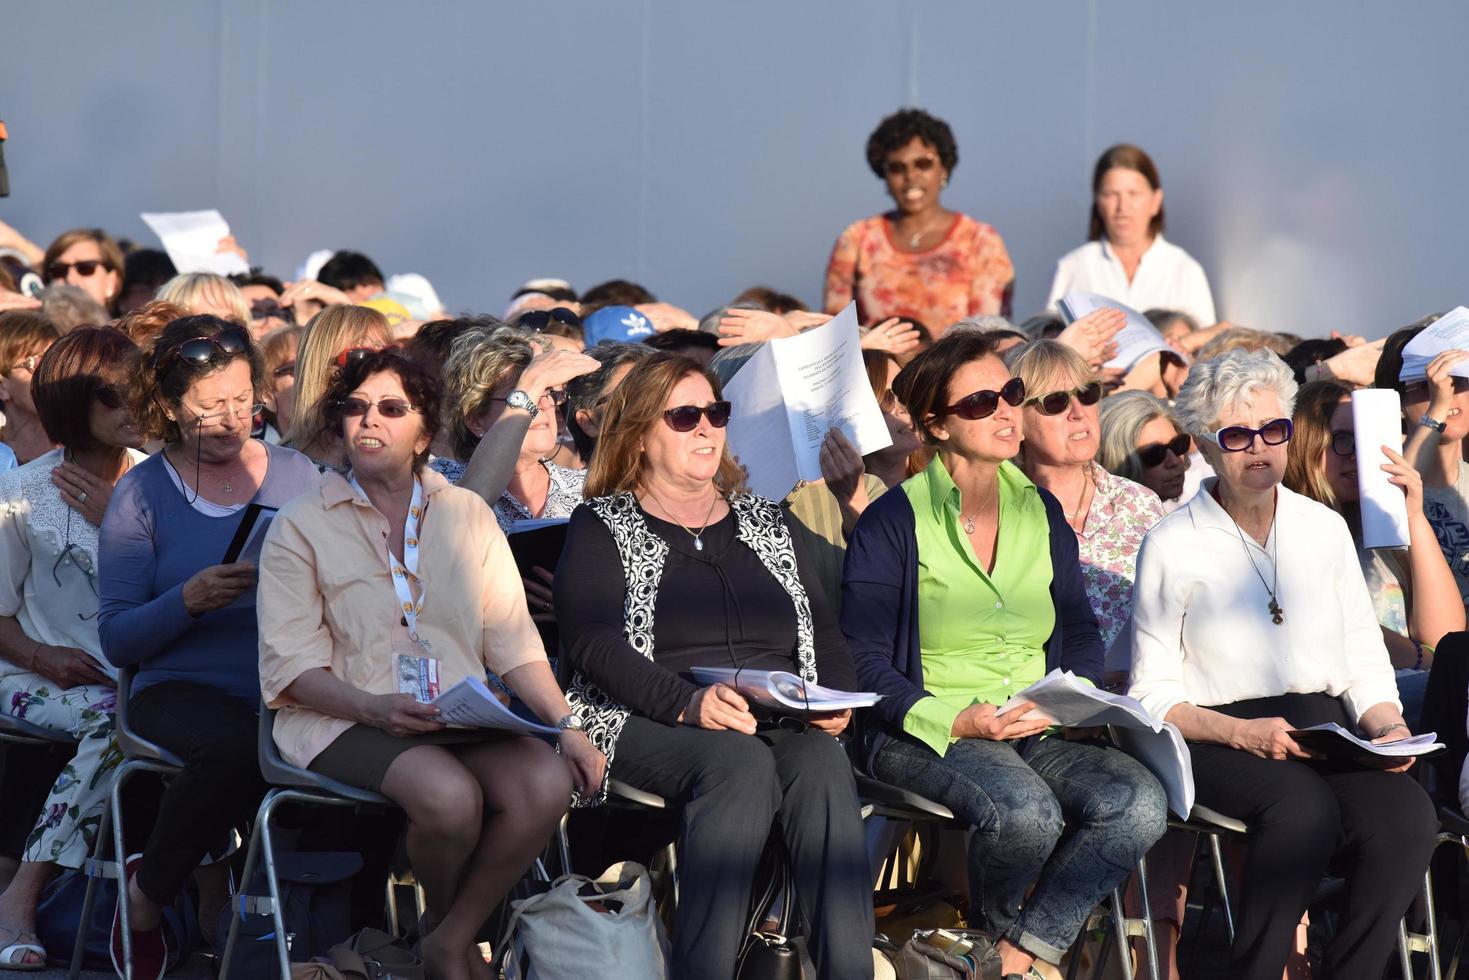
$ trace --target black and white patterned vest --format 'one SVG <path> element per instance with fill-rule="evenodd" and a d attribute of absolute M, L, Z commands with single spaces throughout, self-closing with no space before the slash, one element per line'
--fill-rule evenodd
<path fill-rule="evenodd" d="M 654 656 L 654 612 L 660 582 L 669 549 L 667 544 L 649 529 L 631 492 L 591 499 L 586 502 L 611 532 L 622 562 L 627 591 L 624 607 L 624 636 L 634 650 L 651 661 Z M 813 624 L 808 596 L 799 576 L 793 542 L 779 506 L 767 499 L 749 494 L 733 494 L 727 499 L 736 520 L 738 539 L 750 548 L 791 599 L 796 613 L 797 671 L 808 682 L 817 683 Z M 578 670 L 573 677 L 566 698 L 573 711 L 582 717 L 587 737 L 607 757 L 610 776 L 616 744 L 630 709 L 601 690 Z M 605 783 L 593 798 L 577 800 L 578 806 L 597 805 L 605 799 Z"/>

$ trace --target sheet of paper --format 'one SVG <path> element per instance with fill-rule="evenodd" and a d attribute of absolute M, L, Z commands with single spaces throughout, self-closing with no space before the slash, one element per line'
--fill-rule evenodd
<path fill-rule="evenodd" d="M 1165 351 L 1177 354 L 1166 342 L 1161 334 L 1143 314 L 1119 302 L 1099 294 L 1078 292 L 1067 294 L 1058 304 L 1058 309 L 1068 324 L 1100 309 L 1113 308 L 1124 311 L 1128 322 L 1113 339 L 1118 345 L 1118 353 L 1105 364 L 1105 368 L 1119 368 L 1129 371 L 1147 356 Z"/>
<path fill-rule="evenodd" d="M 1404 490 L 1388 481 L 1390 476 L 1379 467 L 1390 461 L 1379 447 L 1388 446 L 1401 453 L 1403 445 L 1400 396 L 1396 390 L 1371 388 L 1352 391 L 1351 401 L 1357 460 L 1356 465 L 1363 544 L 1367 548 L 1406 548 L 1409 543 L 1408 514 Z"/>
<path fill-rule="evenodd" d="M 1376 757 L 1389 760 L 1425 755 L 1440 751 L 1446 747 L 1436 741 L 1436 731 L 1381 744 L 1375 744 L 1332 722 L 1303 729 L 1292 730 L 1289 734 L 1305 749 L 1322 753 L 1330 757 L 1365 759 Z"/>
<path fill-rule="evenodd" d="M 1068 727 L 1091 727 L 1108 725 L 1157 731 L 1161 726 L 1137 700 L 1094 687 L 1068 671 L 1061 671 L 1058 667 L 1040 680 L 1012 696 L 1000 709 L 1001 714 L 1013 710 L 1022 703 L 1030 702 L 1037 706 L 1022 717 L 1043 719 Z"/>
<path fill-rule="evenodd" d="M 1191 755 L 1180 731 L 1173 724 L 1165 722 L 1162 731 L 1155 732 L 1145 728 L 1115 728 L 1114 732 L 1119 748 L 1142 763 L 1154 774 L 1164 789 L 1170 810 L 1184 820 L 1189 816 L 1196 795 L 1191 765 Z"/>
<path fill-rule="evenodd" d="M 771 345 L 766 344 L 742 366 L 724 389 L 724 397 L 732 403 L 732 414 L 727 430 L 728 451 L 748 470 L 750 487 L 757 493 L 780 502 L 795 488 L 801 478 L 790 435 L 790 425 Z"/>
<path fill-rule="evenodd" d="M 522 734 L 558 735 L 560 731 L 554 727 L 532 722 L 518 716 L 496 698 L 484 682 L 477 678 L 470 676 L 430 702 L 440 709 L 442 721 L 450 725 L 472 728 L 490 728 Z"/>
<path fill-rule="evenodd" d="M 780 712 L 801 711 L 827 712 L 867 707 L 877 703 L 882 697 L 873 693 L 840 691 L 815 684 L 805 684 L 795 675 L 790 672 L 727 668 L 694 667 L 690 671 L 696 681 L 705 685 L 726 684 L 762 706 Z"/>
<path fill-rule="evenodd" d="M 206 272 L 224 275 L 248 273 L 249 267 L 240 256 L 232 252 L 221 253 L 217 251 L 220 240 L 230 235 L 229 225 L 217 209 L 186 212 L 142 213 L 141 217 L 161 240 L 163 246 L 179 273 Z"/>
<path fill-rule="evenodd" d="M 1450 311 L 1415 336 L 1403 349 L 1402 355 L 1403 361 L 1398 380 L 1404 381 L 1425 379 L 1427 365 L 1439 354 L 1447 350 L 1458 349 L 1469 349 L 1469 308 L 1459 306 Z M 1452 376 L 1469 378 L 1469 361 L 1462 361 L 1449 370 Z"/>

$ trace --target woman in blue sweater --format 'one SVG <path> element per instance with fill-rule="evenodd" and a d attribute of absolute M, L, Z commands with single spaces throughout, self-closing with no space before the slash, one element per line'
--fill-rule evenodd
<path fill-rule="evenodd" d="M 277 508 L 318 483 L 317 469 L 305 456 L 249 437 L 267 382 L 262 355 L 241 326 L 204 314 L 170 323 L 145 353 L 133 390 L 135 419 L 148 437 L 164 439 L 164 450 L 134 467 L 118 483 L 101 526 L 99 552 L 100 639 L 103 652 L 115 666 L 136 669 L 129 706 L 131 722 L 139 734 L 182 757 L 186 767 L 168 785 L 144 852 L 125 863 L 135 978 L 161 978 L 165 962 L 160 907 L 171 903 L 201 859 L 264 794 L 256 756 L 259 692 L 254 563 L 220 564 L 250 502 Z M 122 969 L 121 923 L 115 915 L 111 942 L 114 965 Z"/>
<path fill-rule="evenodd" d="M 1101 686 L 1102 645 L 1079 565 L 1076 538 L 1054 496 L 1030 482 L 1012 462 L 1023 437 L 1024 382 L 1011 377 L 989 336 L 961 333 L 944 338 L 905 367 L 892 386 L 935 456 L 927 468 L 868 506 L 848 544 L 841 620 L 857 670 L 859 688 L 887 695 L 863 722 L 863 750 L 871 774 L 942 803 L 974 828 L 968 859 L 971 887 L 970 923 L 992 934 L 1005 977 L 1036 978 L 1035 959 L 1056 963 L 1073 942 L 1094 905 L 1116 885 L 1165 829 L 1166 799 L 1154 777 L 1132 758 L 1074 732 L 1047 737 L 1048 722 L 1027 717 L 1029 703 L 998 713 L 1010 696 L 1059 666 Z"/>

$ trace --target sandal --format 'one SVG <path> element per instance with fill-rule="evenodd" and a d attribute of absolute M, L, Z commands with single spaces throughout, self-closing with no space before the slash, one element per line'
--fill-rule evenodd
<path fill-rule="evenodd" d="M 0 971 L 37 972 L 47 968 L 47 955 L 45 950 L 38 942 L 38 937 L 33 934 L 4 928 L 0 933 L 9 933 L 14 940 L 0 949 Z M 33 954 L 39 958 L 39 962 L 27 962 L 26 957 Z M 26 942 L 27 937 L 32 941 Z"/>

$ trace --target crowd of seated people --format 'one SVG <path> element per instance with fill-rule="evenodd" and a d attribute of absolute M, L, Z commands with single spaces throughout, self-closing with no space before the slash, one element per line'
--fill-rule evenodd
<path fill-rule="evenodd" d="M 1432 316 L 1372 344 L 1353 336 L 1311 340 L 1221 322 L 1201 264 L 1164 237 L 1163 182 L 1147 152 L 1118 144 L 1096 160 L 1088 242 L 1058 260 L 1046 310 L 1013 326 L 1015 268 L 997 229 L 941 203 L 959 162 L 957 138 L 942 119 L 908 108 L 881 121 L 865 153 L 893 206 L 844 229 L 831 253 L 819 312 L 770 285 L 745 288 L 701 318 L 622 278 L 579 292 L 563 278 L 527 281 L 500 314 L 449 315 L 422 276 L 388 276 L 362 252 L 338 251 L 303 278 L 178 272 L 162 253 L 122 246 L 102 229 L 67 230 L 44 249 L 0 223 L 0 713 L 76 740 L 64 767 L 24 796 L 43 801 L 0 896 L 0 972 L 39 970 L 62 953 L 39 942 L 36 910 L 50 882 L 87 864 L 117 764 L 117 686 L 127 684 L 130 726 L 183 761 L 118 855 L 135 977 L 161 978 L 171 956 L 165 911 L 186 891 L 209 928 L 229 901 L 237 837 L 269 788 L 256 760 L 262 714 L 286 763 L 388 798 L 403 812 L 406 860 L 425 893 L 416 951 L 435 980 L 484 980 L 485 924 L 548 846 L 570 809 L 600 813 L 616 781 L 667 800 L 681 868 L 668 965 L 673 978 L 734 978 L 764 860 L 777 853 L 790 869 L 787 903 L 819 979 L 873 977 L 874 873 L 858 780 L 874 779 L 946 806 L 963 829 L 961 916 L 978 937 L 979 976 L 1037 980 L 1068 957 L 1096 907 L 1127 883 L 1145 857 L 1165 976 L 1175 979 L 1194 839 L 1167 829 L 1169 799 L 1154 772 L 1098 730 L 1061 727 L 1010 699 L 1055 668 L 1134 699 L 1186 739 L 1199 803 L 1248 824 L 1229 976 L 1266 979 L 1301 969 L 1300 927 L 1329 868 L 1347 883 L 1319 963 L 1329 977 L 1379 978 L 1427 867 L 1446 787 L 1423 787 L 1407 758 L 1378 769 L 1313 756 L 1290 733 L 1328 721 L 1384 744 L 1445 721 L 1424 702 L 1436 664 L 1461 655 L 1469 580 L 1469 386 L 1452 372 L 1469 353 L 1449 350 L 1402 379 L 1403 350 Z M 762 497 L 726 437 L 743 408 L 724 391 L 766 343 L 818 328 L 855 301 L 867 384 L 891 443 L 864 453 L 836 427 L 820 442 L 820 478 Z M 402 671 L 433 661 L 441 689 L 475 676 L 559 735 L 543 738 L 453 726 L 402 684 Z M 786 671 L 826 688 L 883 695 L 873 708 L 781 715 L 695 668 Z M 1126 315 L 1110 307 L 1068 323 L 1052 307 L 1079 290 L 1146 312 L 1169 349 L 1122 370 L 1112 363 Z M 1403 494 L 1409 541 L 1397 550 L 1367 547 L 1358 475 L 1377 466 Z M 1398 392 L 1403 444 L 1357 446 L 1351 392 L 1366 386 Z M 556 567 L 518 568 L 516 535 L 560 521 L 565 531 Z M 258 559 L 223 562 L 242 521 L 261 506 L 276 511 Z M 8 786 L 35 772 L 16 751 L 2 772 Z M 122 971 L 121 914 L 109 942 Z"/>

